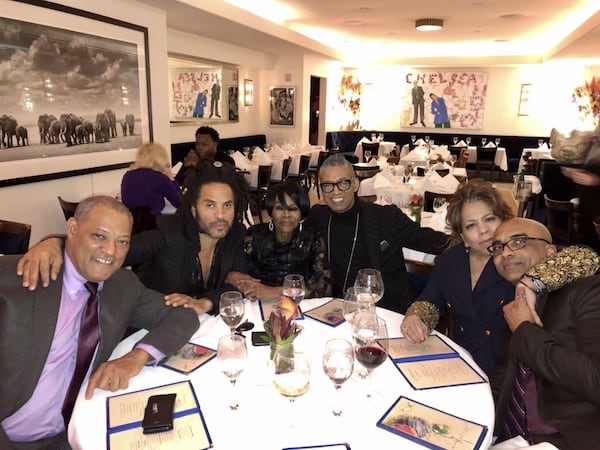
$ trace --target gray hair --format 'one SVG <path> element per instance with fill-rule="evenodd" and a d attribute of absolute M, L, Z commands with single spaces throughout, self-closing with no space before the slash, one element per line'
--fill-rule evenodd
<path fill-rule="evenodd" d="M 321 164 L 320 168 L 335 167 L 348 167 L 353 170 L 354 169 L 351 163 L 346 159 L 344 155 L 340 153 L 335 154 L 330 156 Z"/>
<path fill-rule="evenodd" d="M 105 206 L 119 213 L 126 215 L 132 224 L 133 222 L 133 218 L 130 211 L 123 203 L 112 197 L 104 195 L 94 195 L 96 196 L 91 196 L 81 201 L 78 205 L 75 212 L 74 217 L 80 221 L 86 220 L 92 210 L 99 206 Z"/>

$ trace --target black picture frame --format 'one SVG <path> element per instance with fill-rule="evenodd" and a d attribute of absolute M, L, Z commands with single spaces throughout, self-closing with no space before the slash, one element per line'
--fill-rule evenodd
<path fill-rule="evenodd" d="M 137 148 L 144 142 L 153 140 L 151 89 L 148 28 L 91 12 L 43 0 L 0 0 L 9 6 L 2 8 L 0 23 L 17 32 L 9 39 L 0 44 L 0 61 L 10 61 L 13 73 L 27 73 L 20 81 L 17 76 L 0 86 L 0 127 L 2 132 L 0 148 L 0 187 L 50 180 L 124 168 L 134 161 Z M 26 129 L 29 141 L 13 139 L 13 146 L 8 148 L 13 122 L 3 119 L 11 116 L 18 121 L 16 125 Z M 61 125 L 60 132 L 46 133 L 41 116 L 53 116 Z M 132 127 L 126 121 L 127 115 L 133 115 Z M 88 122 L 93 125 L 93 132 L 85 133 L 89 128 Z M 77 124 L 82 126 L 75 135 Z"/>

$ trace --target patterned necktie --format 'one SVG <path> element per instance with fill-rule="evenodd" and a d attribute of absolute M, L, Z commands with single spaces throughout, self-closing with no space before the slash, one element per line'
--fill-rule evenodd
<path fill-rule="evenodd" d="M 525 400 L 525 393 L 528 376 L 527 369 L 519 362 L 516 363 L 515 374 L 511 398 L 507 410 L 504 427 L 502 432 L 498 439 L 498 442 L 506 440 L 519 435 L 531 443 L 531 437 L 529 434 L 527 424 L 527 414 Z"/>
<path fill-rule="evenodd" d="M 75 370 L 71 381 L 69 385 L 63 406 L 62 414 L 67 428 L 77 396 L 91 362 L 95 349 L 100 337 L 100 333 L 98 319 L 98 283 L 90 282 L 86 282 L 85 287 L 91 292 L 81 318 L 77 350 Z"/>

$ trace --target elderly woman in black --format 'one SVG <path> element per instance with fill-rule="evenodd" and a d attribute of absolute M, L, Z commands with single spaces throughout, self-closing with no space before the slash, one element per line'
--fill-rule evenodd
<path fill-rule="evenodd" d="M 270 187 L 267 192 L 265 203 L 271 219 L 268 224 L 258 224 L 249 228 L 245 243 L 245 251 L 248 257 L 249 273 L 230 272 L 226 280 L 237 287 L 248 298 L 255 300 L 269 300 L 281 296 L 285 274 L 303 274 L 306 284 L 306 298 L 329 296 L 331 292 L 330 272 L 326 256 L 325 244 L 318 232 L 303 226 L 303 222 L 310 208 L 309 198 L 304 187 L 294 182 L 286 181 Z"/>

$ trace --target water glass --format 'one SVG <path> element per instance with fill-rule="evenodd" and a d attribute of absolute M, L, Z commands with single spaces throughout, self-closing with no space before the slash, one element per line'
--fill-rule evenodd
<path fill-rule="evenodd" d="M 500 143 L 501 139 L 500 141 L 500 138 L 495 138 L 495 143 L 496 147 L 499 147 Z"/>
<path fill-rule="evenodd" d="M 283 295 L 291 299 L 298 305 L 304 299 L 305 295 L 305 285 L 304 276 L 297 274 L 292 274 L 284 276 L 283 289 Z"/>
<path fill-rule="evenodd" d="M 410 137 L 412 145 L 413 144 L 415 144 L 416 140 L 416 135 L 411 135 Z"/>

